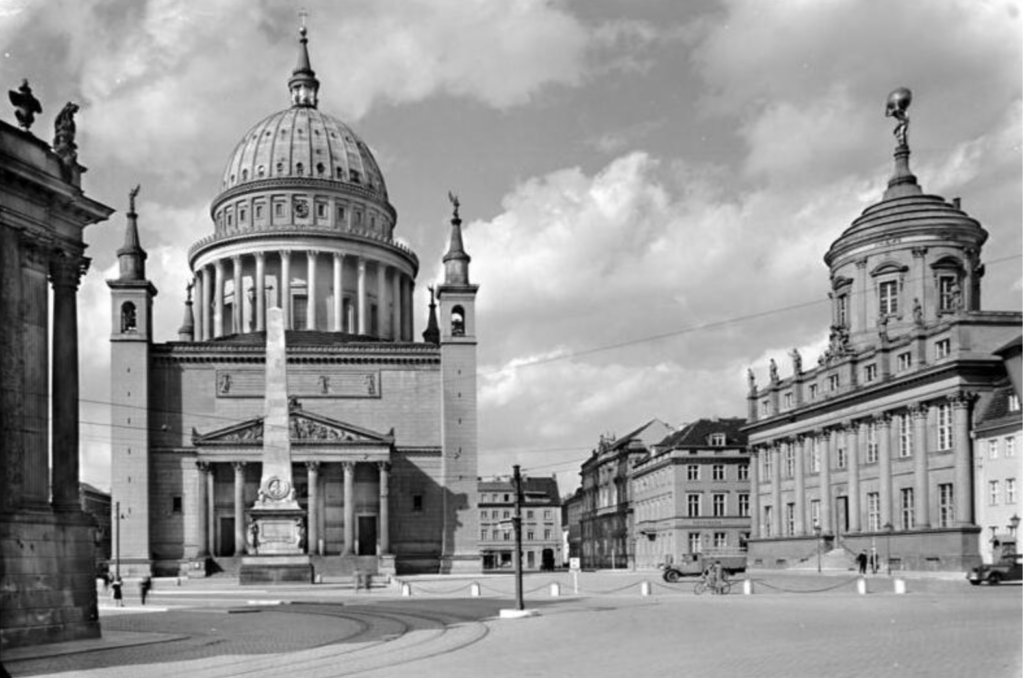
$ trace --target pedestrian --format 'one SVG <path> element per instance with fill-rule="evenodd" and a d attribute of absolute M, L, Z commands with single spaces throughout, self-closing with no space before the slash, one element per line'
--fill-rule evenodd
<path fill-rule="evenodd" d="M 866 574 L 867 565 L 868 561 L 868 557 L 866 551 L 862 550 L 856 557 L 857 562 L 859 570 L 859 574 L 863 575 Z"/>
<path fill-rule="evenodd" d="M 872 574 L 877 574 L 879 567 L 879 558 L 876 550 L 873 547 L 871 557 Z"/>
<path fill-rule="evenodd" d="M 141 605 L 145 605 L 147 596 L 151 587 L 151 580 L 149 576 L 145 576 L 139 581 L 139 586 Z"/>
<path fill-rule="evenodd" d="M 118 576 L 113 581 L 111 585 L 113 599 L 116 607 L 123 607 L 123 593 L 122 589 L 123 585 L 122 579 Z"/>
<path fill-rule="evenodd" d="M 101 574 L 100 577 L 103 583 L 103 588 L 104 594 L 108 592 L 110 587 L 111 579 L 109 571 L 104 570 Z"/>

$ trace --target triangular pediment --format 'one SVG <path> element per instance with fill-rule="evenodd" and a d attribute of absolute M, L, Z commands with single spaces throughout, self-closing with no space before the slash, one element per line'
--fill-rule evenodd
<path fill-rule="evenodd" d="M 336 444 L 381 445 L 390 446 L 394 441 L 393 431 L 384 434 L 320 415 L 313 414 L 299 409 L 293 409 L 289 416 L 290 439 L 292 443 L 305 444 Z M 210 445 L 262 446 L 264 418 L 260 417 L 202 434 L 193 429 L 192 436 L 193 445 L 199 447 Z"/>

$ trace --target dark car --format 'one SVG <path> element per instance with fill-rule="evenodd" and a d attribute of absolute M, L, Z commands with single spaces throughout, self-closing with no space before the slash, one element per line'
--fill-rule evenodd
<path fill-rule="evenodd" d="M 1022 554 L 1004 554 L 1000 560 L 992 564 L 983 564 L 972 569 L 967 575 L 968 581 L 973 585 L 980 585 L 983 581 L 993 586 L 1006 581 L 1020 581 L 1024 576 L 1022 569 Z"/>

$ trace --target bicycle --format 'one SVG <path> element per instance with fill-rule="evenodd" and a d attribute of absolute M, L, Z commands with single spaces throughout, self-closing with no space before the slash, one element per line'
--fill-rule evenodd
<path fill-rule="evenodd" d="M 696 595 L 700 595 L 710 590 L 712 594 L 725 595 L 729 593 L 731 589 L 731 582 L 728 580 L 719 580 L 714 587 L 710 587 L 706 575 L 694 585 L 694 592 Z"/>

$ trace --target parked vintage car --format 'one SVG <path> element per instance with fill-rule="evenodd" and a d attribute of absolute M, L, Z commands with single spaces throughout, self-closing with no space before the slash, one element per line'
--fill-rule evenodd
<path fill-rule="evenodd" d="M 1022 553 L 1005 553 L 997 562 L 990 564 L 983 564 L 972 569 L 967 575 L 968 581 L 973 585 L 979 585 L 983 582 L 993 585 L 997 585 L 1005 581 L 1020 581 L 1024 576 L 1022 572 Z"/>
<path fill-rule="evenodd" d="M 746 553 L 737 551 L 729 552 L 712 552 L 700 554 L 682 554 L 679 560 L 674 562 L 666 562 L 661 565 L 663 579 L 667 582 L 672 583 L 678 582 L 683 576 L 699 576 L 712 564 L 717 561 L 721 564 L 723 571 L 728 575 L 732 575 L 746 571 L 747 562 Z"/>

